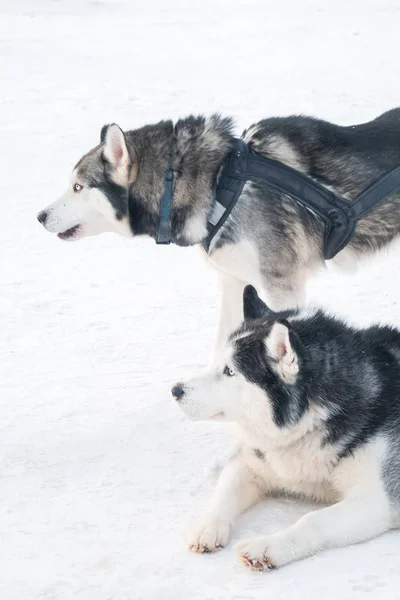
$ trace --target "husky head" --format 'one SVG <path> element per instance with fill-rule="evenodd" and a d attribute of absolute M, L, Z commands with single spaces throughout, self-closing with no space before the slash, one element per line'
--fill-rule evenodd
<path fill-rule="evenodd" d="M 193 420 L 222 419 L 236 422 L 244 426 L 250 423 L 267 424 L 271 435 L 278 435 L 281 428 L 297 423 L 305 411 L 305 395 L 303 391 L 301 368 L 302 344 L 293 331 L 290 323 L 280 315 L 272 312 L 258 296 L 256 290 L 251 286 L 247 286 L 244 292 L 244 322 L 241 328 L 231 335 L 215 366 L 211 370 L 196 378 L 175 385 L 172 389 L 172 394 L 182 410 Z"/>
<path fill-rule="evenodd" d="M 171 120 L 165 120 L 133 130 L 124 132 L 115 124 L 103 127 L 100 138 L 100 144 L 87 153 L 74 168 L 69 189 L 59 200 L 39 213 L 38 219 L 48 231 L 58 234 L 61 239 L 72 240 L 105 232 L 116 232 L 126 236 L 147 235 L 156 239 L 159 225 L 160 213 L 160 201 L 165 190 L 165 175 L 167 167 L 171 165 L 175 173 L 173 207 L 171 215 L 171 238 L 174 243 L 184 246 L 200 243 L 207 234 L 207 219 L 210 209 L 216 175 L 224 159 L 232 149 L 234 144 L 232 119 L 215 114 L 209 117 L 193 116 L 178 120 L 175 125 Z"/>
<path fill-rule="evenodd" d="M 100 144 L 87 153 L 77 164 L 73 171 L 68 191 L 57 201 L 40 212 L 37 217 L 48 231 L 57 234 L 59 238 L 70 241 L 105 232 L 116 232 L 128 236 L 132 235 L 129 224 L 128 207 L 129 184 L 135 179 L 137 172 L 137 163 L 135 151 L 128 148 L 124 133 L 117 124 L 102 127 Z"/>

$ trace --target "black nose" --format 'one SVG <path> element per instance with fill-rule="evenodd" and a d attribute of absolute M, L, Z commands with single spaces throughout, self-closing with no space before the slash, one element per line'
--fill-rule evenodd
<path fill-rule="evenodd" d="M 37 216 L 38 221 L 42 224 L 44 224 L 47 218 L 47 214 L 46 211 L 41 211 Z"/>
<path fill-rule="evenodd" d="M 173 396 L 176 400 L 180 400 L 184 394 L 184 392 L 183 385 L 179 383 L 173 387 L 171 391 Z"/>

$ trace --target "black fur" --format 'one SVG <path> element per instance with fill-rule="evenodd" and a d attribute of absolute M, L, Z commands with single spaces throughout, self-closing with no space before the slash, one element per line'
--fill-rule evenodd
<path fill-rule="evenodd" d="M 256 290 L 253 286 L 249 285 L 244 289 L 243 301 L 243 305 L 244 319 L 249 320 L 272 314 L 272 312 L 259 297 Z"/>
<path fill-rule="evenodd" d="M 101 130 L 100 137 L 100 143 L 104 143 L 105 141 L 106 135 L 109 127 L 110 127 L 109 123 L 108 125 L 104 125 Z"/>
<path fill-rule="evenodd" d="M 102 157 L 103 172 L 101 177 L 87 177 L 87 185 L 93 187 L 100 189 L 107 197 L 110 203 L 113 207 L 115 209 L 116 217 L 119 220 L 128 215 L 128 211 L 129 207 L 128 203 L 129 197 L 129 192 L 126 188 L 115 183 L 111 178 L 111 165 Z"/>
<path fill-rule="evenodd" d="M 332 444 L 338 447 L 337 459 L 344 457 L 369 440 L 378 432 L 383 433 L 396 430 L 396 439 L 400 439 L 400 332 L 394 328 L 375 326 L 361 330 L 356 330 L 337 319 L 318 311 L 312 316 L 302 318 L 298 311 L 289 311 L 271 316 L 266 307 L 252 290 L 247 289 L 244 295 L 248 311 L 259 318 L 255 320 L 247 320 L 239 331 L 233 335 L 235 366 L 247 379 L 264 390 L 271 403 L 276 425 L 283 427 L 294 425 L 302 417 L 312 404 L 324 409 L 325 419 L 323 444 Z M 286 383 L 276 371 L 276 361 L 268 355 L 265 343 L 274 323 L 283 319 L 289 328 L 291 344 L 298 358 L 299 370 L 295 383 Z M 238 333 L 248 335 L 236 339 Z M 254 304 L 249 306 L 251 296 Z"/>
<path fill-rule="evenodd" d="M 159 214 L 155 212 L 147 210 L 144 203 L 132 193 L 129 195 L 129 217 L 131 229 L 134 235 L 149 235 L 154 238 L 156 237 L 158 228 L 159 218 Z"/>

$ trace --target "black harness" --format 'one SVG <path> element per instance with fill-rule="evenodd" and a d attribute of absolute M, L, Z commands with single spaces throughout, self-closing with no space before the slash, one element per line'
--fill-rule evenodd
<path fill-rule="evenodd" d="M 272 188 L 290 197 L 317 216 L 324 223 L 324 259 L 328 260 L 334 258 L 349 242 L 354 233 L 357 221 L 375 206 L 400 187 L 400 166 L 382 176 L 352 201 L 345 200 L 299 172 L 283 164 L 252 152 L 243 140 L 236 139 L 234 149 L 223 163 L 221 175 L 216 186 L 212 212 L 208 219 L 208 236 L 202 243 L 207 252 L 214 237 L 227 219 L 239 198 L 247 181 L 264 181 Z M 173 178 L 172 168 L 166 171 L 164 192 L 160 207 L 160 218 L 157 243 L 170 244 L 170 219 Z"/>

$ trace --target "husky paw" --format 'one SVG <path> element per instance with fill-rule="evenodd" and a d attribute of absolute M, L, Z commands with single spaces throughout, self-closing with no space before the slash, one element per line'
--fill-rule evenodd
<path fill-rule="evenodd" d="M 205 520 L 194 527 L 189 536 L 188 544 L 190 551 L 198 553 L 209 553 L 217 551 L 223 548 L 226 544 L 229 538 L 231 525 L 229 521 L 221 518 L 210 518 L 209 520 Z"/>
<path fill-rule="evenodd" d="M 239 561 L 248 569 L 256 571 L 266 571 L 274 569 L 281 565 L 278 556 L 275 556 L 273 539 L 268 537 L 258 537 L 253 539 L 243 540 L 237 544 L 236 543 L 235 549 L 237 553 Z"/>

